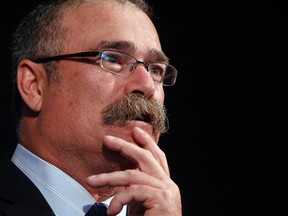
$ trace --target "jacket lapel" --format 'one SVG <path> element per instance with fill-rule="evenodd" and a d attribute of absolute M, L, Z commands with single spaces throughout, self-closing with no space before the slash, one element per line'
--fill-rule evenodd
<path fill-rule="evenodd" d="M 0 159 L 0 216 L 2 212 L 3 214 L 9 216 L 21 215 L 38 216 L 55 216 L 51 208 L 41 193 L 38 189 L 29 178 L 18 169 L 11 161 L 11 155 L 5 154 Z"/>

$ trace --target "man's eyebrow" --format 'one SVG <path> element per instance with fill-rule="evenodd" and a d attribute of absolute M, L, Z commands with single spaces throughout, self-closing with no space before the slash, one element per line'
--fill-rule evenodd
<path fill-rule="evenodd" d="M 109 49 L 122 50 L 127 52 L 134 53 L 136 50 L 136 46 L 133 42 L 125 41 L 102 41 L 98 44 L 97 48 L 99 52 L 100 49 L 100 51 L 104 49 Z"/>
<path fill-rule="evenodd" d="M 113 49 L 118 50 L 129 53 L 135 53 L 137 49 L 136 44 L 130 41 L 101 41 L 98 45 L 96 51 L 100 51 L 106 49 Z M 150 60 L 151 61 L 156 62 L 169 63 L 169 59 L 168 58 L 163 52 L 156 49 L 152 49 L 147 52 L 147 55 Z"/>
<path fill-rule="evenodd" d="M 154 60 L 152 61 L 166 63 L 168 64 L 169 62 L 169 58 L 161 51 L 155 49 L 151 49 L 148 53 L 148 56 L 152 59 Z"/>

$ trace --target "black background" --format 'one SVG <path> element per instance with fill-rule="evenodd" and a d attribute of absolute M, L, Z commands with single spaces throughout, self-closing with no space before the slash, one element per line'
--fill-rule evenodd
<path fill-rule="evenodd" d="M 286 143 L 279 138 L 285 131 L 283 116 L 280 112 L 287 97 L 284 94 L 287 69 L 287 51 L 286 47 L 287 33 L 287 5 L 283 2 L 265 0 L 251 1 L 163 1 L 149 0 L 155 10 L 155 21 L 162 43 L 163 49 L 171 59 L 171 63 L 179 69 L 179 75 L 175 87 L 166 87 L 166 104 L 170 118 L 170 130 L 161 139 L 160 146 L 167 154 L 171 169 L 171 176 L 181 189 L 183 197 L 183 216 L 217 216 L 278 215 L 282 203 L 279 197 L 283 190 L 281 185 L 283 168 L 282 163 L 284 152 L 282 148 Z M 12 149 L 15 141 L 14 124 L 11 114 L 11 95 L 9 53 L 10 35 L 22 16 L 29 10 L 36 0 L 16 3 L 8 2 L 6 6 L 1 6 L 1 99 L 2 103 L 1 118 L 1 140 L 0 151 Z"/>

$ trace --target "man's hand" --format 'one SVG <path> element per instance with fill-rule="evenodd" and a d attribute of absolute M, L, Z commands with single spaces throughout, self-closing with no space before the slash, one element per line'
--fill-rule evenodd
<path fill-rule="evenodd" d="M 104 145 L 111 150 L 119 152 L 125 157 L 133 161 L 138 165 L 138 169 L 119 171 L 91 176 L 87 179 L 87 183 L 92 187 L 113 186 L 123 186 L 126 188 L 114 196 L 108 209 L 108 215 L 115 215 L 119 213 L 124 205 L 128 205 L 129 212 L 129 216 L 159 216 L 181 216 L 182 212 L 180 191 L 177 185 L 170 179 L 169 169 L 165 154 L 148 134 L 141 129 L 137 127 L 133 129 L 132 135 L 137 145 L 131 143 L 119 138 L 111 136 L 106 136 L 104 139 Z"/>

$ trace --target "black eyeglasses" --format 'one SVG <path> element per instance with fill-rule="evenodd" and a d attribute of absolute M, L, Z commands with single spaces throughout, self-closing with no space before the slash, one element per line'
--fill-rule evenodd
<path fill-rule="evenodd" d="M 76 57 L 97 57 L 94 62 L 100 64 L 101 68 L 111 73 L 119 75 L 127 75 L 132 73 L 136 68 L 138 64 L 142 64 L 150 74 L 154 82 L 161 83 L 165 86 L 172 86 L 175 84 L 177 76 L 177 69 L 171 65 L 159 62 L 145 62 L 141 61 L 130 55 L 119 51 L 111 50 L 104 50 L 100 52 L 84 52 L 68 54 L 36 59 L 32 62 L 39 63 L 46 63 L 52 61 L 59 60 L 67 58 Z"/>

